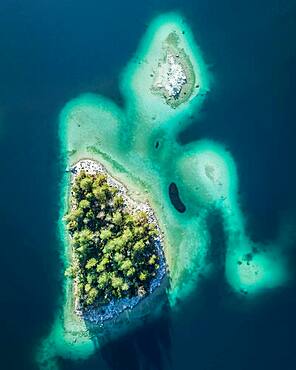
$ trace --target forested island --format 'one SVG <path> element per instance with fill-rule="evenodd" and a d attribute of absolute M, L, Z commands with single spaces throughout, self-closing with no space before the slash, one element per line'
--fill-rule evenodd
<path fill-rule="evenodd" d="M 106 174 L 102 172 L 87 173 L 85 169 L 77 171 L 77 167 L 72 171 L 76 173 L 72 181 L 69 210 L 65 218 L 71 241 L 71 263 L 66 271 L 66 275 L 74 279 L 74 291 L 76 303 L 76 310 L 81 314 L 90 309 L 103 307 L 117 300 L 124 298 L 144 297 L 150 290 L 151 282 L 156 277 L 160 262 L 159 248 L 157 248 L 159 233 L 155 223 L 149 220 L 149 214 L 143 209 L 135 209 L 121 190 L 117 187 L 108 183 Z M 82 161 L 87 169 L 94 163 L 89 161 Z"/>
<path fill-rule="evenodd" d="M 188 155 L 188 148 L 179 145 L 174 139 L 201 105 L 209 89 L 208 71 L 201 53 L 184 18 L 178 14 L 170 13 L 159 16 L 151 22 L 134 56 L 124 69 L 119 82 L 123 100 L 122 107 L 102 95 L 84 94 L 69 102 L 61 112 L 59 131 L 64 166 L 67 170 L 61 184 L 61 208 L 59 226 L 63 267 L 67 267 L 67 276 L 63 285 L 63 298 L 50 334 L 42 342 L 37 360 L 43 369 L 58 369 L 59 357 L 74 359 L 86 358 L 107 343 L 139 328 L 144 324 L 161 316 L 166 306 L 173 309 L 196 288 L 196 281 L 202 276 L 207 244 L 203 211 L 195 208 L 197 196 L 202 197 L 200 190 L 200 177 L 190 159 L 195 153 Z"/>

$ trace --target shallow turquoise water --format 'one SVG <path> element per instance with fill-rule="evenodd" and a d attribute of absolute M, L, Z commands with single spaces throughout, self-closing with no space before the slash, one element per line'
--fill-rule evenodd
<path fill-rule="evenodd" d="M 58 214 L 58 185 L 61 177 L 57 136 L 57 117 L 62 105 L 82 92 L 99 92 L 121 102 L 117 85 L 119 73 L 135 49 L 149 19 L 161 9 L 181 8 L 190 23 L 217 82 L 203 109 L 198 121 L 193 116 L 191 126 L 181 137 L 182 142 L 198 138 L 217 139 L 229 148 L 238 166 L 242 204 L 252 236 L 259 242 L 275 238 L 283 215 L 288 215 L 295 210 L 294 121 L 293 87 L 295 83 L 295 24 L 295 8 L 292 2 L 281 5 L 275 1 L 249 2 L 245 4 L 213 1 L 185 2 L 163 1 L 161 6 L 156 2 L 135 6 L 134 2 L 100 4 L 89 0 L 86 5 L 72 4 L 60 1 L 42 4 L 15 2 L 1 2 L 0 10 L 1 28 L 0 44 L 2 52 L 0 73 L 1 79 L 0 104 L 2 176 L 1 193 L 5 194 L 0 209 L 2 238 L 1 249 L 4 264 L 2 281 L 7 281 L 1 296 L 2 326 L 2 369 L 33 369 L 32 355 L 41 336 L 46 334 L 53 317 L 60 284 L 60 267 L 56 229 Z M 85 363 L 63 362 L 62 369 L 139 369 L 139 362 L 144 362 L 147 368 L 166 369 L 171 361 L 172 368 L 237 369 L 237 362 L 243 368 L 264 368 L 279 369 L 279 364 L 286 369 L 295 369 L 294 345 L 295 341 L 295 303 L 293 285 L 264 298 L 251 307 L 238 304 L 225 284 L 221 268 L 192 298 L 191 304 L 185 305 L 177 316 L 165 315 L 162 320 L 107 347 L 99 354 Z M 218 264 L 223 254 L 224 236 L 213 220 L 212 258 Z"/>

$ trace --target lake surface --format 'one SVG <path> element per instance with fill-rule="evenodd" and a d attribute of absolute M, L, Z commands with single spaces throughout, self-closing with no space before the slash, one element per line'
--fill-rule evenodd
<path fill-rule="evenodd" d="M 275 238 L 282 221 L 295 220 L 296 202 L 295 88 L 296 84 L 296 1 L 263 0 L 259 1 L 210 0 L 114 1 L 38 1 L 2 0 L 0 6 L 0 136 L 1 178 L 0 185 L 1 275 L 0 316 L 1 320 L 0 349 L 0 370 L 35 370 L 34 355 L 41 338 L 47 334 L 53 321 L 62 280 L 57 229 L 59 186 L 61 175 L 58 136 L 58 114 L 65 103 L 83 92 L 101 93 L 123 104 L 118 88 L 119 73 L 131 57 L 151 18 L 163 11 L 180 10 L 186 17 L 214 77 L 214 83 L 197 122 L 193 116 L 192 125 L 180 136 L 180 141 L 187 142 L 202 138 L 214 139 L 224 144 L 232 153 L 238 167 L 241 203 L 247 219 L 249 232 L 256 241 L 265 242 Z M 212 248 L 216 262 L 221 267 L 213 277 L 202 284 L 190 300 L 181 304 L 178 313 L 165 312 L 161 319 L 103 348 L 100 353 L 83 362 L 61 361 L 61 369 L 136 370 L 196 369 L 201 370 L 296 369 L 296 298 L 294 282 L 246 304 L 237 299 L 225 284 L 221 261 L 224 251 L 224 236 L 218 216 L 212 223 Z M 295 270 L 295 253 L 290 253 L 291 269 Z"/>

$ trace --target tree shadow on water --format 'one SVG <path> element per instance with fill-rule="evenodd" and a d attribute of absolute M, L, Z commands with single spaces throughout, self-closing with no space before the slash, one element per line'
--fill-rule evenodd
<path fill-rule="evenodd" d="M 163 308 L 160 316 L 156 319 L 152 321 L 144 320 L 142 326 L 134 331 L 118 339 L 104 345 L 100 350 L 100 354 L 111 370 L 162 370 L 166 368 L 166 364 L 171 364 L 170 353 L 171 344 L 170 327 L 170 317 L 169 306 L 167 303 Z"/>

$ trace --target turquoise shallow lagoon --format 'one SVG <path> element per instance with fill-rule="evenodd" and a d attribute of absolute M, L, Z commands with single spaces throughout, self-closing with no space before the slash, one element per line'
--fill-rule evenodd
<path fill-rule="evenodd" d="M 135 6 L 134 2 L 101 4 L 90 0 L 83 5 L 60 2 L 48 4 L 5 2 L 0 6 L 1 30 L 0 44 L 3 51 L 1 60 L 0 121 L 0 143 L 2 171 L 1 191 L 4 195 L 0 209 L 2 238 L 3 280 L 7 282 L 2 293 L 1 369 L 35 369 L 34 355 L 40 339 L 48 334 L 58 307 L 62 281 L 58 224 L 63 165 L 58 138 L 58 116 L 65 104 L 83 93 L 101 94 L 114 101 L 122 109 L 126 108 L 119 87 L 119 75 L 135 50 L 151 19 L 161 12 L 177 9 L 185 15 L 211 73 L 214 77 L 214 83 L 198 115 L 191 114 L 188 127 L 177 136 L 181 146 L 196 140 L 221 144 L 234 159 L 237 169 L 239 209 L 231 209 L 236 219 L 242 220 L 243 228 L 255 244 L 271 253 L 271 261 L 278 261 L 278 246 L 287 245 L 288 266 L 283 270 L 294 271 L 293 240 L 290 236 L 295 208 L 294 121 L 293 87 L 295 83 L 295 7 L 287 1 L 284 6 L 275 1 L 250 2 L 242 4 L 221 3 L 217 1 L 182 2 L 174 1 L 152 2 Z M 172 312 L 169 304 L 159 319 L 101 348 L 99 352 L 84 362 L 61 360 L 60 369 L 168 369 L 229 369 L 246 368 L 294 369 L 295 318 L 294 313 L 296 305 L 293 276 L 290 283 L 247 302 L 234 293 L 225 277 L 225 258 L 230 235 L 224 232 L 222 215 L 213 211 L 206 224 L 211 236 L 207 258 L 213 273 L 207 278 L 201 277 L 201 282 L 186 302 L 178 302 L 179 310 Z M 258 256 L 253 265 L 244 260 L 233 283 L 250 285 L 248 269 L 260 278 L 262 271 L 257 265 L 276 272 L 272 277 L 281 279 L 283 274 Z M 182 184 L 178 182 L 182 199 L 190 211 L 194 199 L 182 190 Z M 183 179 L 184 166 L 180 163 L 179 173 L 168 169 L 175 181 Z"/>

